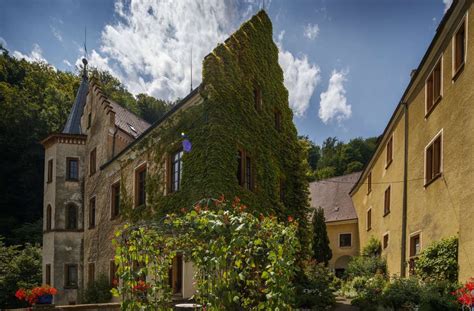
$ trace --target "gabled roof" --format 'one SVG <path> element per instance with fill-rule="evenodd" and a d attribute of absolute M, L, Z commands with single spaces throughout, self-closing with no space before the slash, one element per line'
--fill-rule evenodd
<path fill-rule="evenodd" d="M 326 221 L 327 222 L 341 221 L 358 219 L 349 193 L 351 189 L 357 181 L 361 173 L 362 172 L 357 172 L 346 175 L 327 179 L 310 183 L 310 188 L 311 208 L 316 208 L 323 207 Z"/>
<path fill-rule="evenodd" d="M 81 122 L 81 117 L 83 113 L 84 107 L 86 103 L 87 93 L 88 95 L 89 84 L 88 79 L 86 74 L 83 74 L 81 83 L 79 87 L 72 107 L 70 112 L 66 123 L 62 132 L 64 134 L 82 134 L 80 122 Z"/>
<path fill-rule="evenodd" d="M 115 125 L 133 137 L 136 138 L 145 132 L 148 127 L 150 127 L 150 124 L 139 117 L 133 113 L 112 100 L 108 99 L 110 105 L 115 113 Z"/>

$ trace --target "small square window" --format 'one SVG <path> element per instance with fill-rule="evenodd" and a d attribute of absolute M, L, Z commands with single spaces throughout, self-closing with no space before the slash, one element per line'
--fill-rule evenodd
<path fill-rule="evenodd" d="M 95 280 L 95 263 L 89 263 L 88 266 L 88 284 L 90 287 Z"/>
<path fill-rule="evenodd" d="M 372 174 L 370 171 L 367 178 L 367 194 L 369 194 L 371 192 L 372 188 Z"/>
<path fill-rule="evenodd" d="M 65 269 L 65 287 L 70 288 L 77 288 L 78 284 L 78 266 L 75 264 L 66 264 Z"/>
<path fill-rule="evenodd" d="M 383 238 L 383 249 L 386 249 L 388 247 L 389 239 L 389 235 L 388 233 L 384 235 Z"/>
<path fill-rule="evenodd" d="M 257 111 L 261 111 L 263 106 L 262 99 L 262 91 L 259 89 L 254 89 L 254 104 L 255 108 Z"/>
<path fill-rule="evenodd" d="M 45 269 L 45 284 L 52 286 L 51 281 L 51 264 L 46 264 Z"/>
<path fill-rule="evenodd" d="M 390 208 L 391 200 L 390 202 L 391 192 L 391 188 L 390 186 L 385 190 L 384 199 L 384 216 L 388 215 L 390 212 Z"/>
<path fill-rule="evenodd" d="M 388 168 L 392 162 L 393 160 L 393 134 L 389 139 L 386 146 L 386 168 Z"/>
<path fill-rule="evenodd" d="M 96 148 L 94 148 L 90 153 L 89 161 L 90 171 L 90 175 L 91 175 L 95 174 L 96 170 Z"/>
<path fill-rule="evenodd" d="M 371 223 L 372 217 L 372 212 L 370 208 L 367 212 L 367 231 L 371 230 L 371 226 L 372 222 Z"/>
<path fill-rule="evenodd" d="M 279 132 L 281 132 L 282 128 L 282 115 L 280 111 L 278 110 L 277 109 L 274 113 L 274 115 L 275 129 Z"/>
<path fill-rule="evenodd" d="M 118 217 L 120 213 L 120 182 L 117 182 L 111 186 L 111 215 L 112 219 Z"/>
<path fill-rule="evenodd" d="M 136 169 L 135 176 L 135 205 L 136 207 L 141 206 L 146 204 L 146 182 L 147 170 L 146 163 L 140 167 Z"/>
<path fill-rule="evenodd" d="M 75 158 L 67 158 L 66 161 L 66 180 L 71 181 L 78 181 L 79 177 L 79 159 Z"/>
<path fill-rule="evenodd" d="M 94 197 L 90 199 L 89 204 L 89 229 L 91 229 L 95 227 L 96 223 L 96 198 Z"/>
<path fill-rule="evenodd" d="M 51 183 L 53 178 L 53 159 L 49 159 L 51 160 L 48 160 L 47 173 L 47 183 Z"/>
<path fill-rule="evenodd" d="M 463 66 L 465 62 L 466 48 L 466 26 L 465 21 L 463 21 L 456 33 L 454 37 L 454 48 L 453 71 L 453 79 L 455 79 L 462 70 Z"/>
<path fill-rule="evenodd" d="M 350 233 L 344 233 L 339 235 L 339 245 L 341 248 L 344 247 L 351 247 L 352 243 L 352 234 Z"/>
<path fill-rule="evenodd" d="M 432 72 L 428 78 L 426 82 L 426 116 L 428 116 L 435 106 L 441 99 L 442 80 L 441 69 L 441 58 L 434 68 Z"/>
<path fill-rule="evenodd" d="M 176 192 L 180 190 L 181 186 L 182 177 L 183 171 L 183 150 L 179 150 L 171 154 L 170 161 L 170 178 L 169 182 L 170 182 L 169 188 L 170 192 Z"/>
<path fill-rule="evenodd" d="M 442 171 L 442 135 L 440 134 L 434 139 L 432 143 L 426 147 L 425 152 L 425 186 L 429 185 L 433 181 L 441 175 Z"/>

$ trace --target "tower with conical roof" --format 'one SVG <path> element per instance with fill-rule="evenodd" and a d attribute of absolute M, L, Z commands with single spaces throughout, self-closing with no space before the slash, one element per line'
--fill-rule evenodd
<path fill-rule="evenodd" d="M 79 291 L 83 281 L 83 237 L 84 225 L 83 190 L 86 136 L 81 128 L 81 120 L 89 89 L 89 83 L 87 73 L 87 60 L 83 59 L 84 68 L 80 85 L 66 123 L 62 132 L 52 134 L 42 141 L 45 151 L 45 171 L 43 225 L 43 284 L 48 284 L 58 289 L 54 304 L 73 304 L 78 302 Z"/>

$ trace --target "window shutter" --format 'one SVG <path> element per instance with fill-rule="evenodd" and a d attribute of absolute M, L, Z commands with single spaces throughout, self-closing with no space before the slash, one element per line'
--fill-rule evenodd
<path fill-rule="evenodd" d="M 429 111 L 433 105 L 433 76 L 431 75 L 427 81 L 426 87 L 427 87 L 426 93 L 427 99 L 427 111 Z"/>
<path fill-rule="evenodd" d="M 432 178 L 432 173 L 433 155 L 433 146 L 429 146 L 426 151 L 426 164 L 425 175 L 426 182 L 429 182 Z"/>
<path fill-rule="evenodd" d="M 433 177 L 440 173 L 441 155 L 441 137 L 439 137 L 435 140 L 434 144 L 433 159 L 434 157 L 433 164 Z"/>

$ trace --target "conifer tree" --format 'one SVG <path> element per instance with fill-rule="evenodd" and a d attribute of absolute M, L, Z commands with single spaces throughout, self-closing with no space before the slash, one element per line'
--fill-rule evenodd
<path fill-rule="evenodd" d="M 312 243 L 313 253 L 313 258 L 319 263 L 323 263 L 327 266 L 328 262 L 332 257 L 332 252 L 329 246 L 329 240 L 325 220 L 324 214 L 324 210 L 320 207 L 315 210 L 312 220 L 313 228 L 313 239 Z"/>

